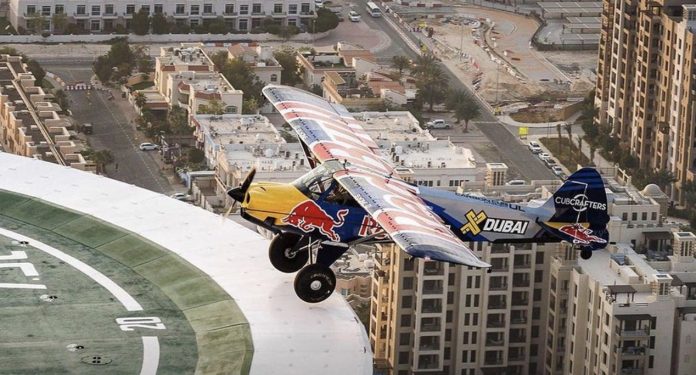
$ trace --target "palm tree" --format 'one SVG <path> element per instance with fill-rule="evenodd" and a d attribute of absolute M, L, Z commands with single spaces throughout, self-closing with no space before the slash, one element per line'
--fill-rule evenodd
<path fill-rule="evenodd" d="M 405 56 L 397 55 L 398 56 L 393 56 L 391 64 L 391 67 L 397 70 L 399 78 L 400 80 L 403 75 L 403 71 L 411 68 L 411 60 L 409 59 Z"/>
<path fill-rule="evenodd" d="M 582 163 L 582 157 L 583 153 L 582 148 L 583 139 L 579 136 L 578 137 L 578 155 L 577 155 L 579 164 L 580 163 Z"/>
<path fill-rule="evenodd" d="M 595 165 L 594 160 L 596 151 L 596 147 L 594 144 L 590 143 L 589 142 L 590 152 L 590 166 L 594 166 Z"/>
<path fill-rule="evenodd" d="M 141 110 L 143 109 L 147 102 L 147 98 L 145 96 L 142 92 L 136 92 L 134 95 L 134 102 L 137 108 Z"/>
<path fill-rule="evenodd" d="M 560 123 L 558 123 L 557 125 L 556 123 L 556 128 L 558 136 L 558 152 L 560 156 L 561 150 L 562 132 L 562 128 Z"/>
<path fill-rule="evenodd" d="M 478 105 L 472 97 L 464 90 L 453 90 L 448 95 L 446 101 L 446 107 L 454 112 L 454 116 L 456 120 L 456 123 L 460 123 L 463 119 L 465 122 L 464 132 L 468 132 L 468 125 L 469 121 L 479 116 L 481 111 Z"/>
<path fill-rule="evenodd" d="M 572 124 L 570 123 L 566 123 L 564 124 L 565 130 L 568 136 L 569 144 L 572 144 Z"/>
<path fill-rule="evenodd" d="M 96 174 L 103 174 L 106 170 L 106 165 L 113 163 L 114 159 L 113 155 L 110 150 L 105 150 L 95 151 L 91 149 L 87 149 L 82 152 L 83 156 L 87 159 L 91 159 L 95 163 L 96 167 Z"/>
<path fill-rule="evenodd" d="M 424 102 L 429 103 L 429 110 L 432 111 L 435 103 L 440 103 L 445 99 L 448 88 L 448 79 L 442 70 L 436 58 L 431 54 L 425 54 L 417 58 L 415 65 L 411 68 L 411 72 L 416 79 L 416 85 L 418 89 L 418 94 Z"/>

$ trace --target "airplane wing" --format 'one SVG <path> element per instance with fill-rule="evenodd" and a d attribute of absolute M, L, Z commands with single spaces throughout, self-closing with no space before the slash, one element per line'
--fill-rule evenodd
<path fill-rule="evenodd" d="M 322 163 L 326 161 L 335 159 L 363 169 L 370 170 L 383 175 L 396 175 L 393 165 L 380 154 L 379 147 L 361 126 L 343 106 L 329 103 L 324 99 L 306 91 L 287 86 L 267 85 L 263 90 L 264 94 L 294 130 L 311 154 Z"/>
<path fill-rule="evenodd" d="M 396 244 L 409 254 L 413 256 L 483 268 L 491 266 L 480 260 L 450 229 L 446 227 L 440 218 L 428 208 L 424 201 L 417 196 L 417 188 L 397 178 L 389 178 L 365 171 L 349 168 L 336 171 L 334 177 L 356 200 L 371 216 L 392 239 Z"/>
<path fill-rule="evenodd" d="M 400 179 L 391 163 L 383 158 L 377 145 L 361 126 L 343 106 L 331 104 L 322 98 L 302 90 L 286 86 L 268 85 L 263 89 L 263 93 L 283 116 L 315 158 L 322 163 L 332 160 L 342 161 L 342 168 L 335 168 L 334 177 L 390 236 L 395 243 L 409 254 L 413 256 L 483 268 L 491 266 L 478 258 L 427 206 L 418 196 L 418 190 Z"/>

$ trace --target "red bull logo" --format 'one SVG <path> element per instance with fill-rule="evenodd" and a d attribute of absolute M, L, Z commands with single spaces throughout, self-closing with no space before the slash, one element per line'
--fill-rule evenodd
<path fill-rule="evenodd" d="M 283 223 L 290 225 L 299 229 L 306 233 L 309 233 L 316 229 L 336 243 L 340 241 L 340 236 L 334 229 L 341 227 L 345 222 L 345 217 L 349 211 L 348 209 L 342 209 L 338 211 L 336 220 L 332 217 L 321 207 L 315 202 L 311 200 L 307 200 L 296 205 L 286 217 L 282 219 Z"/>
<path fill-rule="evenodd" d="M 559 231 L 573 238 L 573 244 L 579 244 L 588 245 L 592 242 L 599 243 L 606 243 L 606 240 L 600 237 L 590 234 L 594 231 L 579 224 L 572 224 L 568 225 L 565 225 L 559 228 Z"/>

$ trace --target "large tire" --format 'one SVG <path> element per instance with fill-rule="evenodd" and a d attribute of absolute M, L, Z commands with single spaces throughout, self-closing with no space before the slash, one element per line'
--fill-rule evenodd
<path fill-rule="evenodd" d="M 580 253 L 581 258 L 585 260 L 587 260 L 591 258 L 592 254 L 592 250 L 588 249 L 582 249 Z"/>
<path fill-rule="evenodd" d="M 325 300 L 332 294 L 335 289 L 336 283 L 336 276 L 330 268 L 320 264 L 311 264 L 302 269 L 296 276 L 294 286 L 297 296 L 304 301 L 310 303 L 317 303 Z"/>
<path fill-rule="evenodd" d="M 301 236 L 293 233 L 279 233 L 272 240 L 269 247 L 269 258 L 272 265 L 278 270 L 285 273 L 292 273 L 301 269 L 307 262 L 309 255 L 308 251 L 305 249 L 291 254 L 293 247 L 301 240 Z"/>

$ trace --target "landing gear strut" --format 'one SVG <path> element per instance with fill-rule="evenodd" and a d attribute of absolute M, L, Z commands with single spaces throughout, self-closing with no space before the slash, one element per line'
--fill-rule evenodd
<path fill-rule="evenodd" d="M 298 271 L 306 264 L 309 257 L 309 250 L 306 241 L 299 235 L 292 233 L 279 233 L 272 240 L 269 247 L 269 256 L 271 264 L 278 270 L 285 273 L 290 273 Z"/>
<path fill-rule="evenodd" d="M 581 248 L 580 254 L 581 258 L 585 260 L 590 259 L 592 255 L 592 250 L 584 248 L 582 250 Z"/>

